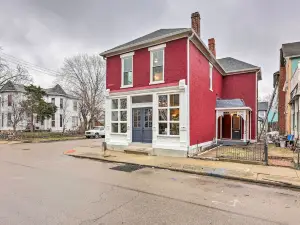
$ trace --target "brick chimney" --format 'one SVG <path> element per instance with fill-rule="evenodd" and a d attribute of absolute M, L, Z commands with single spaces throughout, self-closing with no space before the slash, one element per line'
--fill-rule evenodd
<path fill-rule="evenodd" d="M 200 16 L 199 12 L 195 12 L 191 14 L 191 27 L 200 38 Z"/>
<path fill-rule="evenodd" d="M 215 39 L 214 38 L 210 38 L 209 40 L 208 38 L 208 46 L 211 53 L 216 57 L 216 52 L 215 43 Z"/>

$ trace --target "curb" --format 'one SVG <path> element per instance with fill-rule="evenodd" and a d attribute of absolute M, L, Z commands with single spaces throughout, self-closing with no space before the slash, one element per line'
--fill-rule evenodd
<path fill-rule="evenodd" d="M 34 142 L 36 141 L 28 140 L 19 141 L 16 143 L 8 143 L 10 142 L 4 143 L 0 143 L 0 145 L 9 145 L 22 144 L 35 143 L 33 144 L 38 143 L 46 143 L 57 142 L 70 141 L 83 140 L 87 138 L 79 138 L 77 139 L 72 139 L 56 140 L 45 140 Z"/>
<path fill-rule="evenodd" d="M 173 168 L 157 166 L 146 165 L 135 163 L 131 163 L 123 161 L 117 161 L 109 159 L 101 158 L 97 158 L 81 155 L 77 155 L 65 154 L 64 152 L 64 155 L 71 156 L 76 158 L 80 158 L 93 160 L 112 163 L 120 163 L 132 165 L 142 165 L 148 168 L 164 169 L 176 172 L 180 172 L 185 173 L 199 175 L 214 177 L 240 181 L 249 183 L 253 183 L 264 186 L 273 186 L 283 188 L 287 188 L 295 190 L 300 191 L 300 186 L 294 185 L 289 183 L 279 182 L 274 182 L 265 180 L 256 180 L 239 177 L 232 176 L 228 175 L 223 175 L 211 173 L 192 171 L 193 170 L 181 169 Z"/>

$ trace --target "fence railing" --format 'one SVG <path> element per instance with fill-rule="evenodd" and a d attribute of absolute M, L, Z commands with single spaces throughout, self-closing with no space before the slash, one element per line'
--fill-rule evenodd
<path fill-rule="evenodd" d="M 265 152 L 265 144 L 263 143 L 254 143 L 256 144 L 252 144 L 245 146 L 236 145 L 232 146 L 218 146 L 216 149 L 216 158 L 223 159 L 241 160 L 246 161 L 251 161 L 262 162 L 266 161 Z"/>

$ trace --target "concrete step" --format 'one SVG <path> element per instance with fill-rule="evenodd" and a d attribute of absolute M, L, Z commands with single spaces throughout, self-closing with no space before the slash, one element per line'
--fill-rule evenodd
<path fill-rule="evenodd" d="M 125 153 L 132 154 L 147 155 L 151 155 L 153 151 L 153 149 L 147 145 L 143 146 L 141 145 L 135 146 L 131 145 L 129 146 L 125 149 L 124 150 Z"/>

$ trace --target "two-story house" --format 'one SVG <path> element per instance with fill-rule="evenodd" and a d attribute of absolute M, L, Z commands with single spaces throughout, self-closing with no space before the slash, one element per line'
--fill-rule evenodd
<path fill-rule="evenodd" d="M 78 129 L 79 123 L 79 117 L 78 100 L 77 98 L 67 94 L 60 85 L 56 85 L 56 86 L 52 88 L 44 89 L 47 95 L 43 98 L 47 102 L 51 102 L 57 106 L 57 111 L 51 118 L 43 120 L 36 115 L 34 115 L 34 126 L 36 130 L 48 130 L 52 131 L 61 132 L 64 130 L 74 130 Z M 5 84 L 4 84 L 0 90 L 0 130 L 13 130 L 13 122 L 14 114 L 17 110 L 13 111 L 13 103 L 19 102 L 25 99 L 25 90 L 24 85 L 16 84 L 9 81 Z M 25 130 L 28 126 L 30 122 L 29 115 L 24 115 L 24 119 L 19 123 L 18 122 L 17 130 Z"/>
<path fill-rule="evenodd" d="M 191 28 L 160 29 L 151 33 L 101 53 L 107 63 L 106 88 L 106 140 L 108 147 L 116 149 L 125 149 L 132 145 L 142 145 L 141 143 L 150 143 L 144 145 L 150 147 L 153 154 L 158 155 L 168 155 L 185 156 L 198 147 L 211 145 L 214 141 L 221 142 L 234 140 L 243 143 L 257 140 L 257 84 L 261 77 L 260 68 L 230 57 L 220 59 L 216 59 L 216 47 L 214 38 L 208 39 L 208 48 L 201 39 L 200 28 L 200 15 L 197 11 L 191 15 Z"/>

